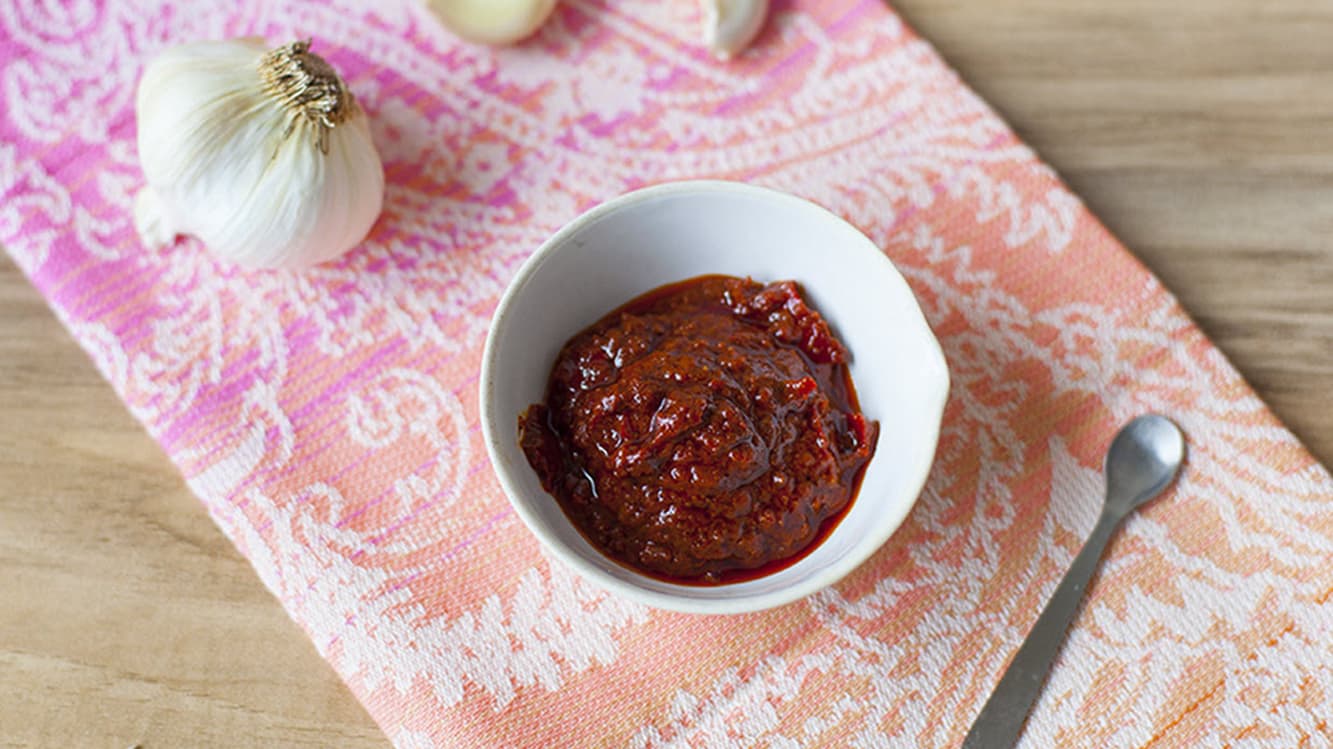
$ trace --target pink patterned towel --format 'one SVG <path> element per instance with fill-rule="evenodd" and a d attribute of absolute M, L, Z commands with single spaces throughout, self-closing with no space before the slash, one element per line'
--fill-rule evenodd
<path fill-rule="evenodd" d="M 1189 432 L 1189 466 L 1174 492 L 1129 522 L 1112 549 L 1028 727 L 1029 746 L 1330 746 L 1333 731 L 1333 480 L 1271 415 L 1165 291 L 932 51 L 877 0 L 782 1 L 756 47 L 734 64 L 718 64 L 697 46 L 694 3 L 566 1 L 536 39 L 510 50 L 459 44 L 408 3 L 114 1 L 60 4 L 5 0 L 0 8 L 0 239 L 269 587 L 399 747 L 948 746 L 958 742 L 1090 527 L 1100 501 L 1099 458 L 1117 426 L 1142 411 L 1165 411 Z M 934 474 L 908 521 L 879 553 L 841 584 L 777 611 L 727 618 L 659 613 L 599 592 L 544 556 L 506 503 L 489 468 L 478 431 L 477 366 L 490 312 L 515 267 L 554 229 L 591 205 L 645 184 L 685 177 L 730 177 L 791 191 L 831 208 L 870 234 L 908 277 L 945 349 L 954 381 Z M 369 112 L 387 170 L 386 211 L 367 242 L 340 261 L 304 274 L 239 272 L 216 262 L 193 240 L 159 253 L 144 250 L 131 229 L 130 198 L 142 182 L 134 147 L 133 93 L 142 63 L 168 43 L 254 34 L 278 43 L 311 35 Z"/>

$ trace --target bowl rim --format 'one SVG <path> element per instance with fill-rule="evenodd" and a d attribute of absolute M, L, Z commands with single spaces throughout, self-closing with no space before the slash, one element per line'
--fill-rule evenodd
<path fill-rule="evenodd" d="M 483 349 L 479 385 L 479 408 L 483 439 L 493 471 L 512 508 L 543 549 L 590 582 L 614 594 L 659 609 L 698 614 L 741 614 L 772 608 L 797 601 L 838 582 L 872 556 L 898 530 L 919 499 L 934 463 L 952 379 L 939 341 L 921 309 L 919 300 L 888 256 L 858 228 L 818 203 L 775 189 L 734 181 L 710 179 L 692 179 L 665 182 L 627 192 L 597 205 L 576 216 L 545 240 L 521 265 L 502 294 L 491 319 Z M 923 435 L 930 447 L 913 482 L 911 498 L 844 554 L 819 573 L 799 583 L 778 590 L 725 598 L 696 598 L 644 589 L 621 580 L 593 565 L 540 529 L 536 514 L 517 496 L 521 494 L 498 440 L 498 414 L 491 409 L 498 357 L 497 330 L 503 330 L 511 307 L 543 265 L 567 241 L 606 216 L 645 201 L 679 194 L 726 193 L 752 196 L 818 214 L 825 220 L 855 233 L 869 256 L 879 258 L 906 289 L 920 323 L 927 332 L 928 352 L 937 360 L 943 379 L 938 401 Z M 697 587 L 681 585 L 682 590 Z"/>

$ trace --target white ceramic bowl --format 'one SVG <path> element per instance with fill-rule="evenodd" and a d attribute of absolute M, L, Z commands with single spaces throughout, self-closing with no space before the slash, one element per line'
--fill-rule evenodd
<path fill-rule="evenodd" d="M 906 282 L 879 249 L 855 228 L 821 207 L 789 195 L 736 182 L 692 181 L 658 185 L 616 198 L 579 216 L 544 243 L 520 269 L 499 303 L 484 350 L 480 388 L 482 427 L 494 470 L 519 516 L 550 552 L 590 581 L 613 592 L 655 607 L 698 613 L 736 613 L 767 608 L 799 599 L 839 580 L 878 549 L 900 525 L 919 494 L 932 463 L 948 388 L 945 359 Z M 829 320 L 852 354 L 851 374 L 865 415 L 881 424 L 878 444 L 850 510 L 823 543 L 793 565 L 762 578 L 718 586 L 680 586 L 641 575 L 606 558 L 582 537 L 541 485 L 518 445 L 517 424 L 520 413 L 543 399 L 550 370 L 561 347 L 571 337 L 626 301 L 662 285 L 706 274 L 749 275 L 760 281 L 795 279 L 802 284 L 810 302 Z"/>

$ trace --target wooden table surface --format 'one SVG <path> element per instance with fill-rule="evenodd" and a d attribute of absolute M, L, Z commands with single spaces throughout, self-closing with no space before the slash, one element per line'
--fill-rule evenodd
<path fill-rule="evenodd" d="M 1333 458 L 1333 83 L 1333 0 L 945 0 L 899 0 L 895 5 L 1067 180 L 1109 227 L 1157 273 L 1276 411 L 1327 465 Z M 158 747 L 318 746 L 385 747 L 386 740 L 225 538 L 7 257 L 0 261 L 0 607 L 0 746 Z"/>

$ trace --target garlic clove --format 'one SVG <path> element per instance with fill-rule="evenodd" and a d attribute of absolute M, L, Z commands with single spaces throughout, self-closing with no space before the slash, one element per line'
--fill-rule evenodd
<path fill-rule="evenodd" d="M 760 32 L 768 14 L 769 0 L 702 0 L 704 19 L 704 41 L 717 57 L 724 60 L 729 59 L 747 47 Z"/>
<path fill-rule="evenodd" d="M 426 6 L 448 29 L 465 40 L 488 44 L 502 45 L 517 42 L 533 34 L 549 16 L 555 7 L 556 0 L 426 0 Z"/>

